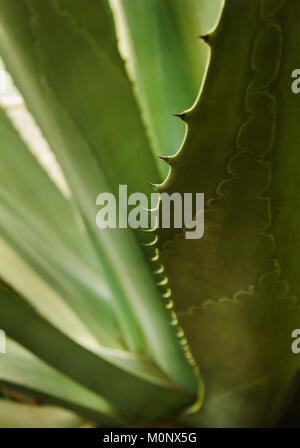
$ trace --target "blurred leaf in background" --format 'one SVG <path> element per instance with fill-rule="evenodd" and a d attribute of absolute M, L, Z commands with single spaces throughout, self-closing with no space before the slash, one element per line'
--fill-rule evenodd
<path fill-rule="evenodd" d="M 127 67 L 132 78 L 135 82 L 137 94 L 145 121 L 155 153 L 163 156 L 172 155 L 179 149 L 185 133 L 185 126 L 171 114 L 178 113 L 192 106 L 196 98 L 207 67 L 209 55 L 209 48 L 196 36 L 208 33 L 215 23 L 223 0 L 209 0 L 111 0 L 115 16 L 120 42 L 121 51 L 127 62 Z M 168 173 L 168 167 L 160 162 L 160 168 L 162 177 Z"/>
<path fill-rule="evenodd" d="M 163 301 L 161 290 L 168 291 L 164 281 L 162 286 L 153 271 L 157 261 L 150 263 L 143 252 L 138 234 L 130 229 L 107 229 L 99 231 L 95 224 L 97 195 L 102 192 L 117 192 L 119 184 L 127 184 L 130 192 L 136 191 L 151 192 L 148 180 L 159 181 L 158 168 L 124 64 L 118 52 L 112 14 L 106 2 L 58 0 L 20 2 L 16 0 L 0 0 L 0 49 L 5 63 L 25 101 L 57 159 L 71 193 L 71 202 L 50 184 L 46 174 L 38 165 L 3 113 L 0 117 L 3 134 L 10 145 L 3 152 L 7 169 L 2 165 L 2 212 L 3 216 L 2 247 L 11 266 L 7 269 L 2 265 L 5 280 L 12 288 L 2 285 L 0 299 L 3 311 L 0 316 L 0 323 L 10 337 L 64 375 L 107 400 L 124 419 L 131 422 L 170 418 L 196 401 L 199 386 L 201 400 L 203 393 L 202 383 L 184 349 L 188 348 L 184 336 L 178 336 L 176 315 L 170 308 L 171 299 Z M 65 218 L 41 200 L 43 196 L 56 198 L 53 202 L 61 205 Z M 15 188 L 14 180 L 21 178 L 27 188 Z M 16 165 L 11 159 L 11 154 L 19 155 Z M 18 275 L 14 276 L 13 266 L 18 267 Z M 71 408 L 68 400 L 64 400 L 65 407 Z M 53 402 L 53 389 L 48 402 Z M 27 213 L 27 202 L 32 213 Z M 68 232 L 69 222 L 73 231 Z M 29 168 L 22 172 L 24 164 Z"/>

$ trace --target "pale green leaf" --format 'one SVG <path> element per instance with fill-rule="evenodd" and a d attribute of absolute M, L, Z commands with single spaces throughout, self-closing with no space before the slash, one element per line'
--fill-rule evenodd
<path fill-rule="evenodd" d="M 70 338 L 38 313 L 36 309 L 27 303 L 8 286 L 2 283 L 0 293 L 0 328 L 4 329 L 7 335 L 29 350 L 43 361 L 57 369 L 63 374 L 73 379 L 94 392 L 107 401 L 123 419 L 129 422 L 139 422 L 154 421 L 169 418 L 193 403 L 195 396 L 171 381 L 162 373 L 147 359 L 121 351 L 103 348 L 99 350 L 88 348 Z M 144 406 L 147 400 L 151 400 L 152 406 Z"/>
<path fill-rule="evenodd" d="M 112 2 L 122 46 L 131 75 L 135 81 L 137 93 L 156 155 L 170 156 L 176 152 L 182 142 L 185 131 L 185 125 L 171 115 L 180 112 L 192 106 L 197 96 L 206 68 L 208 56 L 208 49 L 197 36 L 206 33 L 214 23 L 220 0 L 210 0 L 209 4 L 202 0 L 143 0 L 118 0 Z M 160 168 L 165 175 L 168 167 L 161 162 Z"/>
<path fill-rule="evenodd" d="M 36 398 L 41 400 L 45 403 L 65 407 L 101 425 L 109 425 L 116 424 L 118 420 L 111 406 L 97 395 L 69 378 L 32 355 L 29 351 L 7 338 L 6 341 L 6 354 L 1 354 L 0 363 L 0 382 L 13 388 L 30 394 Z"/>
<path fill-rule="evenodd" d="M 1 399 L 0 400 L 0 428 L 73 428 L 86 426 L 86 421 L 80 417 L 77 416 L 71 412 L 52 406 L 36 406 L 21 404 Z"/>
<path fill-rule="evenodd" d="M 93 243 L 98 250 L 114 302 L 114 309 L 126 344 L 133 351 L 147 353 L 168 376 L 191 391 L 196 392 L 197 382 L 194 371 L 187 362 L 183 351 L 176 337 L 176 329 L 170 325 L 171 316 L 164 306 L 153 283 L 153 277 L 135 236 L 129 229 L 110 229 L 100 230 L 96 228 L 96 196 L 103 191 L 117 192 L 119 184 L 127 184 L 129 191 L 149 191 L 147 179 L 155 180 L 159 174 L 150 148 L 123 62 L 118 54 L 112 20 L 105 2 L 87 2 L 62 0 L 50 0 L 43 4 L 34 0 L 24 2 L 1 0 L 0 5 L 0 49 L 8 68 L 56 155 L 74 196 Z"/>

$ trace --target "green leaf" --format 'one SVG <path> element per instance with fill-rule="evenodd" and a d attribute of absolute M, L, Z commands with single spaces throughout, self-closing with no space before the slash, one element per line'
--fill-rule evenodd
<path fill-rule="evenodd" d="M 136 82 L 137 93 L 149 131 L 156 155 L 169 155 L 174 153 L 180 145 L 183 139 L 185 131 L 184 124 L 179 122 L 171 115 L 182 111 L 191 106 L 195 100 L 207 65 L 208 49 L 196 36 L 205 33 L 213 24 L 213 18 L 209 16 L 208 8 L 213 11 L 217 10 L 221 0 L 211 0 L 209 6 L 202 0 L 164 0 L 147 0 L 142 2 L 138 0 L 116 0 L 113 4 L 121 42 L 125 47 L 124 51 L 130 73 Z M 168 167 L 161 162 L 160 167 L 163 174 L 167 174 Z"/>
<path fill-rule="evenodd" d="M 299 226 L 299 196 L 300 180 L 298 174 L 299 134 L 298 118 L 300 113 L 300 106 L 299 95 L 292 94 L 291 85 L 291 74 L 295 67 L 299 65 L 299 34 L 300 6 L 298 2 L 289 0 L 279 14 L 279 18 L 282 28 L 282 49 L 279 75 L 274 86 L 274 92 L 277 102 L 277 114 L 275 140 L 271 158 L 272 168 L 272 176 L 270 193 L 272 204 L 272 229 L 276 244 L 276 252 L 284 276 L 288 283 L 293 294 L 300 296 L 300 285 L 298 271 L 300 249 Z M 270 7 L 269 2 L 265 3 Z"/>
<path fill-rule="evenodd" d="M 34 0 L 26 2 L 1 0 L 0 5 L 0 50 L 8 68 L 59 161 L 92 241 L 98 251 L 106 278 L 114 301 L 113 306 L 126 346 L 133 351 L 146 354 L 157 363 L 158 367 L 174 381 L 193 393 L 197 391 L 197 380 L 193 369 L 188 363 L 176 336 L 176 328 L 170 325 L 171 317 L 169 312 L 164 306 L 153 282 L 153 276 L 139 246 L 137 236 L 129 229 L 105 229 L 100 231 L 96 226 L 96 199 L 99 193 L 110 191 L 116 193 L 120 184 L 127 184 L 129 193 L 133 191 L 150 192 L 146 179 L 158 179 L 158 173 L 126 72 L 117 50 L 112 21 L 105 2 L 56 0 L 50 0 L 43 4 Z"/>
<path fill-rule="evenodd" d="M 300 101 L 291 91 L 291 72 L 297 61 L 299 43 L 300 3 L 295 0 L 262 1 L 254 0 L 245 5 L 240 0 L 232 0 L 225 3 L 221 20 L 216 32 L 209 37 L 212 57 L 205 85 L 196 106 L 184 115 L 188 131 L 183 147 L 176 156 L 170 159 L 171 172 L 159 191 L 204 192 L 206 196 L 205 229 L 202 240 L 186 241 L 181 234 L 174 239 L 174 229 L 161 233 L 162 257 L 176 301 L 179 316 L 196 361 L 203 372 L 206 394 L 202 410 L 187 424 L 205 426 L 267 426 L 276 424 L 283 409 L 284 400 L 290 384 L 299 367 L 299 360 L 291 351 L 291 331 L 299 326 L 299 284 L 297 272 L 299 261 L 298 214 L 294 212 L 299 208 L 297 165 L 299 138 L 297 121 L 300 111 Z"/>
<path fill-rule="evenodd" d="M 293 340 L 291 336 L 292 330 L 299 327 L 300 308 L 294 297 L 289 297 L 287 285 L 278 279 L 278 274 L 274 273 L 265 276 L 258 285 L 235 294 L 234 298 L 203 302 L 201 307 L 192 307 L 178 316 L 184 328 L 193 353 L 201 368 L 206 388 L 206 394 L 202 409 L 196 415 L 180 421 L 191 426 L 212 427 L 266 427 L 276 425 L 285 408 L 286 395 L 299 367 L 299 355 L 292 353 L 291 346 Z"/>
<path fill-rule="evenodd" d="M 82 418 L 77 416 L 71 412 L 52 406 L 38 406 L 19 404 L 1 399 L 0 400 L 0 428 L 72 428 L 85 426 L 86 422 Z"/>
<path fill-rule="evenodd" d="M 65 300 L 100 342 L 113 346 L 119 346 L 112 336 L 118 336 L 114 319 L 110 294 L 101 271 L 101 266 L 82 226 L 77 223 L 71 206 L 57 189 L 21 139 L 3 111 L 0 108 L 0 134 L 1 154 L 0 177 L 0 215 L 1 219 L 0 231 L 3 236 L 26 263 Z M 10 267 L 6 263 L 5 270 Z M 12 264 L 12 274 L 15 268 Z M 32 295 L 29 289 L 28 294 Z"/>
<path fill-rule="evenodd" d="M 30 305 L 6 285 L 2 282 L 0 293 L 0 304 L 1 308 L 0 321 L 0 328 L 4 329 L 7 335 L 27 348 L 38 357 L 64 374 L 90 389 L 109 402 L 122 418 L 129 422 L 137 422 L 156 421 L 169 418 L 193 403 L 195 396 L 172 382 L 147 359 L 121 351 L 103 348 L 98 350 L 87 348 L 69 337 L 43 317 Z M 152 405 L 145 407 L 146 400 L 151 400 Z"/>
<path fill-rule="evenodd" d="M 99 424 L 110 426 L 118 421 L 111 406 L 97 395 L 67 377 L 38 359 L 28 351 L 13 341 L 7 338 L 6 343 L 6 353 L 1 355 L 0 372 L 0 379 L 1 383 L 30 394 L 48 404 L 57 405 L 72 410 L 86 418 L 94 421 Z"/>
<path fill-rule="evenodd" d="M 71 203 L 65 198 L 21 139 L 13 125 L 11 123 L 4 110 L 0 107 L 0 134 L 1 154 L 0 177 L 1 185 L 3 189 L 11 194 L 15 199 L 19 201 L 19 207 L 25 206 L 28 213 L 42 226 L 50 233 L 56 232 L 56 237 L 70 250 L 81 257 L 88 264 L 95 268 L 99 269 L 99 264 L 92 248 L 89 244 L 82 228 L 74 216 L 74 210 Z"/>
<path fill-rule="evenodd" d="M 5 281 L 13 285 L 17 292 L 23 295 L 26 300 L 44 317 L 63 331 L 70 337 L 79 342 L 90 347 L 99 348 L 99 344 L 81 320 L 67 304 L 63 298 L 52 288 L 23 260 L 18 255 L 4 240 L 0 238 L 0 247 L 1 251 L 0 266 L 1 278 Z"/>

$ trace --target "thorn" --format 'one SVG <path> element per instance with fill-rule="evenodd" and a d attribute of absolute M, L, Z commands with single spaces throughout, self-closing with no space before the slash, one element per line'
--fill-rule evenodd
<path fill-rule="evenodd" d="M 157 185 L 154 184 L 150 182 L 147 183 L 150 185 L 156 192 L 157 190 Z"/>
<path fill-rule="evenodd" d="M 172 114 L 172 115 L 179 118 L 184 121 L 185 121 L 186 114 L 183 112 L 184 113 Z"/>
<path fill-rule="evenodd" d="M 164 162 L 169 164 L 170 159 L 168 158 L 170 157 L 164 156 L 158 156 L 160 159 L 164 161 Z"/>
<path fill-rule="evenodd" d="M 205 42 L 208 43 L 210 39 L 210 35 L 208 34 L 204 35 L 198 35 L 197 37 L 201 39 Z"/>

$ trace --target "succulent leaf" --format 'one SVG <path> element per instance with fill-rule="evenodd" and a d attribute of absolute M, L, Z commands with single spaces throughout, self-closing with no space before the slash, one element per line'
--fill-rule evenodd
<path fill-rule="evenodd" d="M 289 176 L 291 164 L 295 165 L 299 143 L 296 118 L 300 112 L 300 103 L 290 89 L 290 74 L 297 61 L 297 38 L 299 34 L 300 4 L 294 0 L 270 2 L 255 0 L 246 5 L 238 0 L 226 1 L 218 29 L 210 37 L 212 59 L 203 91 L 196 106 L 184 114 L 189 129 L 183 147 L 171 160 L 171 174 L 160 187 L 159 191 L 206 192 L 205 230 L 203 239 L 191 242 L 178 235 L 174 238 L 174 231 L 161 233 L 162 257 L 174 296 L 176 306 L 194 356 L 203 373 L 206 386 L 206 397 L 202 408 L 191 424 L 207 426 L 233 426 L 274 425 L 278 421 L 289 386 L 299 366 L 299 362 L 291 350 L 291 331 L 299 326 L 298 276 L 292 274 L 297 269 L 299 254 L 297 232 L 286 229 L 297 224 L 297 216 L 294 211 L 299 199 L 297 193 L 298 175 Z M 175 262 L 175 255 L 181 259 L 180 268 Z"/>
<path fill-rule="evenodd" d="M 127 61 L 128 68 L 131 76 L 135 81 L 137 94 L 155 153 L 162 156 L 174 153 L 183 140 L 185 129 L 184 123 L 178 123 L 171 115 L 185 109 L 194 102 L 206 69 L 208 54 L 208 48 L 199 41 L 196 36 L 206 29 L 211 27 L 215 19 L 214 14 L 222 0 L 211 0 L 209 7 L 201 0 L 164 0 L 149 0 L 142 2 L 138 0 L 118 0 L 112 2 L 114 8 L 121 41 Z M 160 170 L 163 175 L 167 174 L 169 167 L 159 164 Z"/>
<path fill-rule="evenodd" d="M 128 422 L 141 421 L 139 422 L 153 421 L 158 418 L 165 419 L 171 414 L 175 415 L 183 408 L 192 404 L 195 396 L 170 381 L 148 358 L 133 355 L 124 351 L 114 350 L 103 347 L 99 349 L 88 348 L 74 338 L 70 337 L 51 323 L 6 284 L 2 282 L 0 288 L 0 305 L 1 309 L 0 322 L 0 327 L 6 329 L 8 335 L 14 340 L 29 350 L 40 359 L 97 394 L 104 399 L 108 401 L 118 414 Z M 146 397 L 155 398 L 156 407 L 144 407 Z M 165 406 L 160 406 L 162 401 Z M 136 393 L 132 394 L 133 389 Z"/>
<path fill-rule="evenodd" d="M 96 198 L 100 192 L 118 193 L 119 184 L 128 184 L 128 193 L 138 191 L 147 193 L 151 191 L 147 179 L 156 181 L 158 177 L 157 163 L 153 156 L 126 71 L 118 52 L 110 10 L 105 2 L 62 0 L 50 0 L 43 4 L 35 0 L 27 0 L 23 2 L 1 0 L 0 5 L 1 16 L 0 49 L 7 66 L 23 96 L 29 109 L 35 117 L 57 158 L 72 192 L 76 206 L 101 263 L 101 271 L 109 290 L 116 322 L 121 334 L 121 342 L 127 351 L 121 351 L 122 366 L 120 370 L 128 391 L 136 374 L 126 376 L 123 369 L 129 351 L 148 360 L 142 374 L 150 376 L 155 383 L 162 375 L 169 384 L 176 384 L 180 391 L 162 409 L 154 408 L 151 418 L 157 413 L 167 415 L 173 407 L 175 412 L 197 399 L 198 379 L 178 339 L 174 316 L 164 305 L 140 245 L 141 236 L 129 229 L 97 229 L 96 224 Z M 20 334 L 13 336 L 19 329 L 10 327 L 11 336 L 42 358 L 48 356 L 46 347 L 37 347 L 31 337 L 25 344 Z M 76 350 L 77 339 L 68 334 L 67 339 L 74 362 L 73 370 L 79 369 L 77 381 L 85 382 L 81 370 L 80 354 Z M 113 382 L 114 375 L 104 369 L 105 361 L 96 359 L 93 376 L 108 375 Z M 150 418 L 147 410 L 143 413 L 139 404 L 132 402 L 132 409 L 128 411 L 128 416 L 139 415 L 140 420 Z M 43 316 L 43 324 L 57 335 L 64 330 Z M 140 397 L 148 393 L 148 382 L 142 382 Z M 56 366 L 56 359 L 54 355 L 47 361 L 64 372 L 65 366 Z M 121 415 L 120 404 L 113 397 L 109 399 Z M 78 350 L 90 358 L 89 349 L 85 345 Z M 144 364 L 134 359 L 133 363 L 138 372 Z M 117 131 L 111 119 L 113 115 L 121 125 Z M 12 325 L 7 314 L 1 325 Z M 95 389 L 101 395 L 105 383 Z M 149 389 L 154 398 L 154 392 L 151 385 Z"/>

